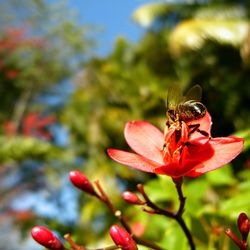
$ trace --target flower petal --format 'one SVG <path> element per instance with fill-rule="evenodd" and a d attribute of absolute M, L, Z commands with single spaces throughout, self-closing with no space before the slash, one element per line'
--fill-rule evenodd
<path fill-rule="evenodd" d="M 196 177 L 207 172 L 214 170 L 228 163 L 232 160 L 242 151 L 243 147 L 244 140 L 242 138 L 238 138 L 231 136 L 227 137 L 222 137 L 214 138 L 210 139 L 209 144 L 213 149 L 214 153 L 212 157 L 211 157 L 206 160 L 204 158 L 204 162 L 193 170 L 188 173 L 187 176 L 194 177 Z"/>
<path fill-rule="evenodd" d="M 128 122 L 125 127 L 124 135 L 127 142 L 130 147 L 137 153 L 153 161 L 163 164 L 163 157 L 162 153 L 164 142 L 164 136 L 162 132 L 157 128 L 151 124 L 147 122 L 141 121 L 135 121 L 131 122 Z"/>
<path fill-rule="evenodd" d="M 140 170 L 140 171 L 154 173 L 154 170 L 155 168 L 160 166 L 160 164 L 147 159 L 142 156 L 132 153 L 120 150 L 114 149 L 108 149 L 108 153 L 109 157 L 118 162 L 127 166 Z"/>

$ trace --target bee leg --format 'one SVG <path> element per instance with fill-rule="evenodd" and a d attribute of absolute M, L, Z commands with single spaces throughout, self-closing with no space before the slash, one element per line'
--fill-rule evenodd
<path fill-rule="evenodd" d="M 193 125 L 189 125 L 188 128 L 191 129 L 189 133 L 190 134 L 192 134 L 197 131 L 200 126 L 200 124 L 191 124 Z"/>
<path fill-rule="evenodd" d="M 194 124 L 187 126 L 192 130 L 189 132 L 189 136 L 190 135 L 195 132 L 197 131 L 198 132 L 202 135 L 208 137 L 209 137 L 209 135 L 206 131 L 202 130 L 199 129 L 200 125 L 201 124 Z"/>
<path fill-rule="evenodd" d="M 198 129 L 197 130 L 198 132 L 203 135 L 207 137 L 209 137 L 209 135 L 206 131 Z"/>

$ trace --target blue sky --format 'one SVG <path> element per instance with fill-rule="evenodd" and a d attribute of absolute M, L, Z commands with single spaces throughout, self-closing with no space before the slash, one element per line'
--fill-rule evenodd
<path fill-rule="evenodd" d="M 68 0 L 69 6 L 74 9 L 79 13 L 80 21 L 81 23 L 95 25 L 103 30 L 98 32 L 93 33 L 98 45 L 97 53 L 100 55 L 104 55 L 111 51 L 114 42 L 117 36 L 122 36 L 133 42 L 137 41 L 144 30 L 131 20 L 131 15 L 135 9 L 142 5 L 146 3 L 156 2 L 152 0 Z"/>

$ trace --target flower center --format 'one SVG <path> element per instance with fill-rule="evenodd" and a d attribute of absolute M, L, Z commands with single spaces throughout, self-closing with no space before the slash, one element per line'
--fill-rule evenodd
<path fill-rule="evenodd" d="M 188 138 L 188 127 L 185 122 L 181 122 L 180 126 L 179 124 L 175 123 L 165 129 L 165 143 L 163 147 L 163 156 L 164 162 L 169 163 L 180 163 L 182 160 L 183 151 L 187 151 L 188 150 L 187 146 Z"/>

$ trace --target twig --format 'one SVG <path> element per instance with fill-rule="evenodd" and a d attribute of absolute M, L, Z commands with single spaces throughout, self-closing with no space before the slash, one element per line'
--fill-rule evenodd
<path fill-rule="evenodd" d="M 83 246 L 81 246 L 75 243 L 72 239 L 70 235 L 71 234 L 66 234 L 64 237 L 65 239 L 70 245 L 73 249 L 74 250 L 115 250 L 119 248 L 120 247 L 114 246 L 110 246 L 102 248 L 93 249 L 87 248 Z M 71 250 L 66 248 L 65 248 L 65 250 Z"/>
<path fill-rule="evenodd" d="M 126 220 L 122 214 L 123 213 L 119 210 L 116 210 L 113 205 L 109 198 L 103 189 L 99 181 L 96 181 L 94 182 L 99 192 L 100 193 L 98 197 L 101 201 L 105 203 L 112 213 L 120 222 L 126 230 L 127 231 L 131 234 L 132 238 L 134 239 L 137 244 L 143 245 L 151 249 L 158 250 L 165 250 L 156 244 L 140 238 L 134 235 L 132 235 L 132 233 L 131 229 Z"/>
<path fill-rule="evenodd" d="M 173 179 L 174 182 L 176 187 L 180 203 L 179 208 L 176 214 L 175 219 L 181 227 L 187 238 L 190 246 L 191 250 L 195 250 L 195 244 L 194 244 L 192 235 L 187 226 L 185 222 L 182 217 L 184 210 L 185 205 L 186 197 L 184 197 L 182 190 L 182 179 L 177 179 L 179 180 Z"/>
<path fill-rule="evenodd" d="M 195 247 L 192 236 L 185 222 L 182 217 L 184 210 L 186 198 L 184 196 L 182 190 L 182 179 L 180 178 L 178 179 L 173 179 L 174 182 L 176 187 L 180 203 L 177 213 L 174 213 L 161 208 L 151 201 L 147 194 L 145 193 L 144 188 L 142 184 L 138 184 L 137 186 L 138 190 L 142 195 L 146 202 L 147 206 L 153 209 L 153 210 L 142 209 L 145 211 L 152 214 L 158 214 L 163 215 L 169 218 L 175 219 L 182 229 L 185 235 L 188 240 L 191 250 L 195 250 Z"/>
<path fill-rule="evenodd" d="M 228 229 L 225 230 L 225 234 L 232 239 L 233 242 L 238 246 L 240 250 L 246 250 L 248 249 L 248 245 L 247 241 L 241 241 L 238 237 L 232 230 L 228 228 Z"/>

